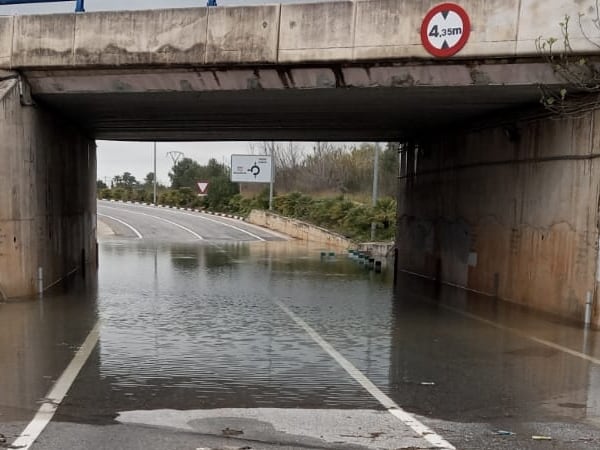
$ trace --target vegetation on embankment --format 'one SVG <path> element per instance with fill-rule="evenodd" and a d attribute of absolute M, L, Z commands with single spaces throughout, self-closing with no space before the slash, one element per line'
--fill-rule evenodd
<path fill-rule="evenodd" d="M 272 152 L 275 158 L 277 170 L 273 211 L 284 216 L 308 222 L 338 233 L 357 241 L 369 240 L 371 236 L 371 222 L 376 223 L 376 240 L 394 240 L 396 218 L 396 202 L 390 197 L 395 192 L 397 171 L 397 148 L 389 144 L 380 157 L 380 192 L 384 195 L 373 208 L 370 204 L 370 193 L 373 168 L 373 145 L 365 144 L 350 149 L 319 143 L 310 154 L 300 157 L 292 144 L 264 143 L 265 148 L 258 151 Z M 157 202 L 162 205 L 203 209 L 245 216 L 253 209 L 269 209 L 268 188 L 256 189 L 257 185 L 244 185 L 244 194 L 240 194 L 240 185 L 229 181 L 229 168 L 213 159 L 204 167 L 189 158 L 184 158 L 174 165 L 170 174 L 171 186 L 158 185 Z M 153 199 L 153 174 L 149 173 L 143 182 L 138 182 L 128 171 L 112 179 L 110 188 L 104 183 L 98 180 L 98 198 L 144 202 L 152 203 Z M 197 181 L 208 182 L 207 196 L 198 196 Z"/>

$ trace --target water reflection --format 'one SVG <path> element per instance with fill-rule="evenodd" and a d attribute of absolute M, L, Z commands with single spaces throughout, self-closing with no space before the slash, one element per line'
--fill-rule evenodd
<path fill-rule="evenodd" d="M 336 263 L 321 262 L 318 249 L 287 242 L 273 243 L 170 245 L 139 241 L 131 244 L 129 253 L 124 253 L 121 243 L 105 242 L 101 248 L 100 292 L 103 326 L 99 356 L 100 376 L 111 379 L 112 390 L 129 392 L 133 388 L 151 391 L 155 406 L 172 407 L 173 390 L 187 390 L 193 394 L 178 394 L 188 406 L 198 407 L 251 406 L 324 407 L 331 404 L 340 407 L 377 406 L 376 402 L 354 384 L 339 366 L 316 347 L 309 337 L 290 323 L 285 314 L 273 304 L 270 285 L 273 279 L 310 279 L 318 284 L 344 273 L 351 276 L 368 277 L 366 273 L 343 257 Z M 304 290 L 296 295 L 312 295 Z M 136 268 L 127 271 L 123 267 Z"/>
<path fill-rule="evenodd" d="M 98 288 L 81 283 L 40 300 L 0 305 L 0 377 L 1 413 L 17 417 L 19 408 L 31 411 L 66 364 L 99 315 L 102 321 L 100 342 L 59 412 L 62 420 L 110 423 L 118 411 L 161 408 L 198 409 L 233 407 L 324 408 L 380 408 L 376 402 L 274 304 L 273 300 L 283 301 L 392 398 L 407 410 L 445 420 L 500 423 L 533 420 L 571 420 L 600 424 L 600 366 L 520 336 L 516 329 L 598 357 L 600 334 L 581 330 L 511 306 L 455 289 L 438 289 L 422 280 L 406 276 L 399 277 L 399 288 L 394 293 L 391 273 L 375 274 L 342 255 L 320 259 L 321 248 L 293 242 L 182 245 L 159 242 L 109 240 L 101 244 Z M 498 325 L 476 320 L 456 311 L 463 311 Z"/>
<path fill-rule="evenodd" d="M 15 420 L 30 420 L 33 411 L 38 409 L 40 399 L 44 397 L 56 379 L 68 364 L 77 348 L 85 338 L 97 320 L 97 286 L 94 272 L 89 273 L 85 281 L 78 276 L 73 276 L 60 286 L 45 294 L 42 300 L 38 298 L 20 299 L 12 302 L 0 303 L 0 423 Z"/>
<path fill-rule="evenodd" d="M 373 274 L 342 255 L 321 260 L 319 248 L 296 243 L 267 243 L 184 246 L 136 242 L 125 253 L 120 246 L 107 243 L 102 247 L 101 294 L 101 314 L 105 323 L 100 354 L 100 375 L 110 378 L 113 390 L 154 389 L 153 404 L 167 406 L 160 392 L 169 389 L 193 390 L 194 396 L 185 400 L 187 407 L 200 408 L 233 406 L 318 407 L 377 407 L 367 395 L 272 303 L 275 298 L 287 304 L 403 407 L 414 412 L 448 420 L 493 421 L 514 418 L 525 420 L 553 417 L 574 420 L 598 421 L 598 367 L 584 360 L 457 313 L 450 307 L 581 351 L 584 334 L 576 327 L 555 323 L 519 308 L 454 289 L 439 289 L 423 280 L 401 276 L 397 293 L 392 292 L 392 273 Z M 598 350 L 598 333 L 590 332 L 585 343 L 590 354 Z M 119 267 L 136 267 L 125 276 Z"/>

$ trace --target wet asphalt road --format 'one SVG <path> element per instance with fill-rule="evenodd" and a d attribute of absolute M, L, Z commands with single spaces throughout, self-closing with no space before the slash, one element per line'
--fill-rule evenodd
<path fill-rule="evenodd" d="M 101 202 L 100 217 L 114 231 L 100 239 L 100 267 L 97 278 L 74 276 L 67 284 L 39 299 L 0 304 L 0 430 L 7 438 L 6 447 L 23 431 L 47 394 L 97 321 L 100 325 L 99 340 L 48 427 L 32 449 L 197 449 L 201 448 L 304 449 L 427 448 L 431 445 L 390 413 L 329 354 L 293 317 L 297 317 L 398 405 L 459 449 L 600 449 L 600 335 L 451 287 L 439 290 L 424 280 L 402 275 L 394 293 L 391 271 L 376 275 L 343 255 L 322 260 L 320 246 L 309 246 L 239 222 L 225 221 L 237 229 L 172 211 Z M 532 440 L 535 435 L 551 437 L 549 441 Z M 498 430 L 511 431 L 511 435 L 495 435 Z"/>

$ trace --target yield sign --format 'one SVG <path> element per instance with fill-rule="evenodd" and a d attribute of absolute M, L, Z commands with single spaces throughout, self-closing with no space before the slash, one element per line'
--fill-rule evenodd
<path fill-rule="evenodd" d="M 197 182 L 197 185 L 201 195 L 206 195 L 206 193 L 209 183 L 207 182 Z"/>

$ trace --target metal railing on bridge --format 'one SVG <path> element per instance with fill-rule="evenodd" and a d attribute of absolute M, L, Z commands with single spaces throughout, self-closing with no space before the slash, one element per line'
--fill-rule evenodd
<path fill-rule="evenodd" d="M 85 12 L 84 5 L 84 0 L 0 0 L 0 5 L 24 4 L 37 3 L 53 3 L 69 1 L 75 1 L 76 3 L 75 12 Z M 217 0 L 207 0 L 207 6 L 217 6 Z"/>
<path fill-rule="evenodd" d="M 84 5 L 84 0 L 0 0 L 0 5 L 24 4 L 37 3 L 54 3 L 68 1 L 76 1 L 75 12 L 85 12 Z"/>

